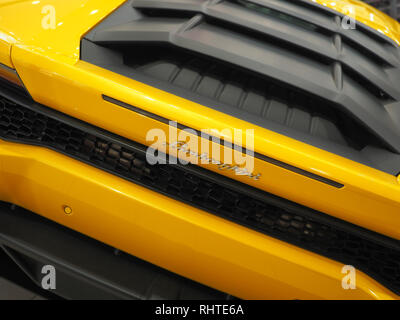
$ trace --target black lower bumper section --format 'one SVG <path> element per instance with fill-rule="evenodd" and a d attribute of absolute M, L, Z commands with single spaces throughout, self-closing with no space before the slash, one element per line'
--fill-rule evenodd
<path fill-rule="evenodd" d="M 19 207 L 0 202 L 0 244 L 2 248 L 14 261 L 36 284 L 41 287 L 43 278 L 51 274 L 47 269 L 43 270 L 44 266 L 49 265 L 55 268 L 55 289 L 50 291 L 64 298 L 71 299 L 205 299 L 231 299 L 232 297 L 228 295 L 184 278 L 103 244 L 48 220 Z M 48 285 L 53 285 L 51 278 L 46 278 L 44 282 Z"/>

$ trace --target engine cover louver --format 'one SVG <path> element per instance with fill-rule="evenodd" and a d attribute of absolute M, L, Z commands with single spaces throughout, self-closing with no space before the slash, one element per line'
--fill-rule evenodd
<path fill-rule="evenodd" d="M 260 126 L 392 174 L 398 174 L 400 170 L 400 89 L 396 84 L 400 82 L 400 62 L 399 47 L 392 40 L 360 23 L 354 31 L 341 28 L 341 18 L 338 13 L 308 1 L 252 0 L 210 0 L 135 0 L 128 2 L 85 36 L 82 42 L 81 59 L 94 64 Z"/>
<path fill-rule="evenodd" d="M 400 293 L 400 245 L 398 241 L 313 210 L 193 165 L 170 164 L 150 166 L 146 160 L 146 147 L 65 115 L 34 102 L 25 96 L 16 94 L 0 86 L 0 138 L 15 142 L 42 146 L 59 152 L 162 194 L 281 240 L 346 264 L 350 264 L 369 275 L 398 294 Z"/>

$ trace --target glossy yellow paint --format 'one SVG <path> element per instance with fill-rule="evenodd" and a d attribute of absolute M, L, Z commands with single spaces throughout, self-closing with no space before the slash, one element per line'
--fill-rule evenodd
<path fill-rule="evenodd" d="M 0 63 L 13 67 L 10 55 L 12 46 L 16 44 L 26 46 L 58 61 L 72 64 L 77 62 L 79 58 L 79 47 L 81 36 L 98 23 L 111 12 L 121 5 L 125 0 L 14 0 L 0 0 Z M 361 22 L 381 32 L 399 43 L 400 39 L 400 25 L 390 17 L 358 0 L 309 0 L 338 11 L 347 15 L 350 7 L 356 14 L 356 18 Z M 55 28 L 43 28 L 43 23 L 48 26 L 50 22 L 47 18 L 51 10 L 49 6 L 53 7 L 55 11 Z"/>
<path fill-rule="evenodd" d="M 15 68 L 14 67 L 11 60 L 11 48 L 13 43 L 15 42 L 13 38 L 4 33 L 0 31 L 0 63 L 7 66 L 11 68 Z"/>
<path fill-rule="evenodd" d="M 124 2 L 123 0 L 13 0 L 0 0 L 0 62 L 11 67 L 9 60 L 7 64 L 7 51 L 9 56 L 10 46 L 18 44 L 34 48 L 48 56 L 52 56 L 60 62 L 71 63 L 75 63 L 79 58 L 79 48 L 81 36 L 102 20 L 106 16 Z M 54 29 L 50 16 L 54 11 Z"/>
<path fill-rule="evenodd" d="M 0 147 L 0 177 L 4 182 L 0 188 L 0 200 L 10 201 L 122 250 L 187 277 L 242 298 L 286 298 L 290 299 L 325 298 L 373 298 L 380 299 L 399 298 L 360 272 L 356 290 L 342 290 L 341 285 L 342 276 L 340 264 L 237 225 L 168 198 L 46 149 L 1 142 Z M 262 172 L 262 179 L 255 181 L 207 166 L 211 170 L 372 230 L 400 239 L 400 181 L 395 177 L 240 120 L 89 64 L 79 61 L 79 42 L 82 35 L 124 1 L 120 0 L 47 0 L 43 1 L 0 1 L 0 62 L 16 68 L 25 86 L 36 101 L 120 135 L 147 145 L 151 143 L 145 139 L 147 131 L 152 128 L 166 128 L 166 126 L 103 100 L 102 93 L 196 129 L 213 128 L 220 130 L 226 128 L 255 129 L 255 151 L 344 184 L 345 188 L 337 189 L 260 160 L 255 160 L 255 172 Z M 389 29 L 386 34 L 396 41 L 398 25 L 358 2 L 348 1 L 366 10 L 362 15 L 366 20 L 371 13 Z M 44 30 L 41 23 L 44 16 L 41 9 L 47 5 L 56 5 L 56 29 Z M 71 207 L 72 214 L 65 214 L 65 206 Z M 334 1 L 341 5 L 345 1 Z"/>
<path fill-rule="evenodd" d="M 361 272 L 357 272 L 357 290 L 342 290 L 341 283 L 343 277 L 341 264 L 229 222 L 186 205 L 59 154 L 50 150 L 0 141 L 0 195 L 2 199 L 35 211 L 61 224 L 86 234 L 101 241 L 187 277 L 242 298 L 253 299 L 395 299 L 399 298 Z M 65 214 L 65 206 L 71 207 L 72 214 Z"/>
<path fill-rule="evenodd" d="M 206 169 L 215 170 L 230 177 L 291 200 L 400 240 L 400 186 L 395 176 L 390 175 L 265 129 L 205 107 L 84 62 L 80 62 L 72 66 L 58 63 L 26 48 L 15 46 L 13 59 L 19 73 L 32 96 L 39 102 L 105 129 L 146 145 L 152 144 L 146 140 L 147 130 L 154 128 L 166 128 L 162 124 L 124 108 L 113 105 L 101 99 L 103 94 L 113 97 L 159 115 L 168 119 L 175 120 L 194 129 L 211 128 L 221 130 L 225 128 L 254 129 L 254 137 L 255 151 L 344 184 L 344 188 L 338 189 L 259 160 L 255 159 L 255 172 L 261 172 L 263 177 L 258 181 L 252 181 L 245 177 L 219 171 L 209 164 Z"/>

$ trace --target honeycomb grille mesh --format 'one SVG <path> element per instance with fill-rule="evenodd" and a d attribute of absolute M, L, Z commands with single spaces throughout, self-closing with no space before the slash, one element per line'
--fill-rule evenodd
<path fill-rule="evenodd" d="M 5 98 L 0 98 L 0 135 L 3 139 L 48 147 L 166 195 L 240 224 L 343 263 L 352 265 L 376 279 L 395 292 L 400 293 L 400 252 L 397 240 L 389 239 L 393 245 L 387 246 L 384 241 L 376 241 L 376 235 L 380 239 L 384 237 L 365 230 L 367 235 L 373 234 L 372 238 L 360 235 L 360 228 L 327 216 L 321 213 L 304 214 L 304 209 L 296 204 L 277 206 L 275 202 L 268 201 L 268 195 L 261 199 L 241 192 L 204 175 L 180 165 L 150 165 L 146 162 L 145 149 L 130 148 L 124 143 L 116 143 L 114 138 L 105 139 L 103 134 L 98 134 L 88 133 L 72 125 L 15 103 Z"/>

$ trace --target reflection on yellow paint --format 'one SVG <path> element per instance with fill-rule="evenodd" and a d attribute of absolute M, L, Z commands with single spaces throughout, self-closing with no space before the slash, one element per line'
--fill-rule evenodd
<path fill-rule="evenodd" d="M 102 19 L 126 1 L 124 0 L 88 0 L 84 3 L 80 0 L 42 0 L 22 1 L 0 2 L 0 40 L 2 47 L 0 45 L 0 62 L 12 67 L 9 57 L 11 44 L 22 46 L 34 47 L 44 55 L 50 58 L 56 57 L 61 62 L 73 64 L 79 60 L 79 45 L 81 37 Z M 360 1 L 352 0 L 337 0 L 333 1 L 323 0 L 308 0 L 347 14 L 352 10 L 358 20 L 386 35 L 400 44 L 400 26 L 396 21 L 377 10 Z M 42 7 L 52 5 L 56 10 L 56 29 L 43 30 L 41 22 L 43 18 Z M 51 42 L 51 49 L 47 48 Z"/>

